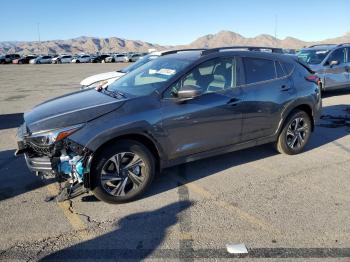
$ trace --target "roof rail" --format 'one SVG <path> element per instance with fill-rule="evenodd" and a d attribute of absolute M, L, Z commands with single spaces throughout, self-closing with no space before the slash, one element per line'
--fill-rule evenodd
<path fill-rule="evenodd" d="M 187 51 L 203 51 L 207 49 L 203 48 L 188 48 L 186 49 L 177 49 L 173 50 L 165 51 L 164 52 L 160 51 L 162 56 L 164 55 L 173 54 L 184 51 L 186 52 Z"/>
<path fill-rule="evenodd" d="M 240 49 L 248 51 L 256 51 L 271 50 L 272 53 L 283 53 L 283 49 L 281 48 L 269 47 L 251 46 L 228 46 L 226 47 L 222 47 L 207 49 L 202 51 L 202 55 L 207 55 L 211 53 L 218 52 L 219 52 L 222 50 L 229 50 Z"/>
<path fill-rule="evenodd" d="M 307 48 L 311 48 L 319 46 L 336 46 L 336 44 L 314 44 L 316 45 L 312 45 Z"/>
<path fill-rule="evenodd" d="M 339 46 L 350 45 L 350 43 L 342 43 L 340 44 L 336 45 Z"/>

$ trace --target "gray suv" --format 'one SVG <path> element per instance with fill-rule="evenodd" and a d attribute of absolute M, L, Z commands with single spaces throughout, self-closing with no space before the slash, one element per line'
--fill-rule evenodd
<path fill-rule="evenodd" d="M 274 143 L 279 152 L 291 155 L 301 153 L 309 139 L 321 111 L 321 98 L 318 83 L 319 79 L 308 67 L 289 56 L 264 52 L 236 50 L 232 47 L 182 52 L 165 56 L 152 60 L 122 77 L 106 88 L 85 90 L 66 95 L 40 104 L 24 115 L 25 123 L 18 129 L 18 149 L 16 154 L 24 154 L 28 166 L 32 171 L 54 174 L 61 180 L 68 180 L 66 191 L 70 197 L 84 187 L 93 191 L 97 198 L 110 203 L 120 203 L 133 200 L 141 196 L 151 183 L 156 174 L 165 168 L 195 160 L 267 143 Z"/>
<path fill-rule="evenodd" d="M 331 44 L 326 45 L 317 45 L 311 46 L 307 48 L 301 49 L 299 53 L 297 54 L 298 58 L 302 60 L 308 64 L 311 69 L 315 71 L 321 80 L 321 87 L 323 91 L 347 87 L 350 87 L 350 44 L 341 44 L 337 45 Z"/>

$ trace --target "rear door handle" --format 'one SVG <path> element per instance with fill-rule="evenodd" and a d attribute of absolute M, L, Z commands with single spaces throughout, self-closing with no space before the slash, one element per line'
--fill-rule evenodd
<path fill-rule="evenodd" d="M 281 87 L 281 91 L 287 91 L 291 89 L 290 87 L 286 85 L 282 85 Z"/>
<path fill-rule="evenodd" d="M 237 98 L 231 98 L 227 103 L 228 106 L 236 106 L 241 100 Z"/>

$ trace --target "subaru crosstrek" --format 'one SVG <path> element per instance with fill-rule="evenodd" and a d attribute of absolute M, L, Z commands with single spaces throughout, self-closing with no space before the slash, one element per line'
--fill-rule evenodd
<path fill-rule="evenodd" d="M 156 174 L 164 168 L 212 156 L 258 145 L 274 142 L 279 152 L 291 155 L 301 153 L 309 139 L 321 111 L 321 99 L 317 76 L 309 69 L 292 57 L 278 54 L 250 51 L 239 51 L 227 48 L 218 48 L 199 51 L 182 52 L 165 56 L 151 61 L 122 77 L 107 87 L 80 91 L 54 99 L 39 105 L 23 116 L 25 121 L 18 131 L 18 154 L 24 153 L 27 164 L 31 170 L 41 173 L 51 173 L 62 179 L 68 180 L 72 190 L 78 186 L 92 190 L 97 198 L 110 203 L 120 203 L 133 200 L 141 196 L 149 186 Z"/>
<path fill-rule="evenodd" d="M 341 88 L 350 87 L 350 44 L 341 44 L 337 45 L 331 44 L 326 45 L 315 45 L 307 48 L 301 49 L 299 53 L 297 54 L 298 58 L 307 63 L 312 70 L 320 77 L 321 81 L 320 83 L 322 91 L 324 91 Z"/>

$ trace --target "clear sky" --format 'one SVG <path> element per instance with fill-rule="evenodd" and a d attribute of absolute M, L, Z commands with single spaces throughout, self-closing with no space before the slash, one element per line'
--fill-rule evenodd
<path fill-rule="evenodd" d="M 201 36 L 223 30 L 230 30 L 241 34 L 246 37 L 252 37 L 264 33 L 274 35 L 276 16 L 278 21 L 277 32 L 277 38 L 291 36 L 309 41 L 335 37 L 342 35 L 350 31 L 350 0 L 335 0 L 331 1 L 321 0 L 246 0 L 149 0 L 0 0 L 0 41 L 21 40 L 38 40 L 37 24 L 40 23 L 40 30 L 41 40 L 66 39 L 81 36 L 87 36 L 106 37 L 115 36 L 128 39 L 145 41 L 162 44 L 187 44 Z"/>

